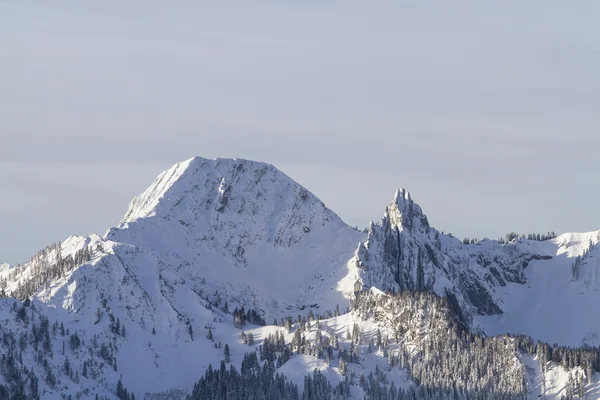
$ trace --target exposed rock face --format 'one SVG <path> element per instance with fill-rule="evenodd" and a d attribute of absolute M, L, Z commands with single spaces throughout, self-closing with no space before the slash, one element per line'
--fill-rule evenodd
<path fill-rule="evenodd" d="M 388 207 L 381 222 L 377 224 L 371 223 L 366 242 L 359 244 L 355 257 L 355 261 L 362 272 L 363 284 L 369 287 L 375 286 L 384 290 L 393 290 L 432 291 L 442 295 L 449 293 L 455 294 L 461 306 L 470 313 L 483 314 L 497 314 L 503 312 L 493 292 L 497 286 L 505 286 L 507 282 L 515 282 L 524 283 L 523 270 L 535 255 L 520 250 L 516 244 L 501 245 L 493 241 L 485 241 L 475 245 L 465 245 L 452 236 L 445 235 L 430 227 L 426 216 L 405 190 L 399 190 Z"/>

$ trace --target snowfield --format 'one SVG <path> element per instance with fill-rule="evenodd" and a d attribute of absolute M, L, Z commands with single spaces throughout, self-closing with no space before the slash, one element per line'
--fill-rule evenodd
<path fill-rule="evenodd" d="M 527 284 L 522 285 L 511 283 L 497 291 L 503 304 L 503 315 L 481 316 L 477 318 L 484 330 L 491 335 L 507 333 L 519 333 L 529 335 L 539 340 L 571 346 L 580 346 L 585 345 L 596 346 L 600 345 L 600 302 L 598 261 L 600 254 L 597 244 L 600 239 L 600 231 L 577 234 L 569 233 L 545 242 L 522 241 L 519 245 L 525 250 L 533 253 L 551 256 L 551 260 L 534 260 L 525 270 Z M 578 279 L 573 280 L 572 265 L 576 258 L 589 251 L 582 260 Z"/>

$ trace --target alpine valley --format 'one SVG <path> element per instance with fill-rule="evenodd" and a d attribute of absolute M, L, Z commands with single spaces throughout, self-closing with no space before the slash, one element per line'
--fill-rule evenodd
<path fill-rule="evenodd" d="M 133 200 L 123 220 L 103 236 L 71 236 L 40 251 L 27 262 L 15 266 L 0 264 L 0 399 L 150 399 L 155 400 L 278 399 L 575 399 L 600 399 L 600 249 L 600 231 L 586 233 L 510 235 L 501 240 L 461 240 L 435 229 L 406 190 L 398 190 L 378 221 L 363 231 L 348 226 L 315 196 L 270 164 L 238 159 L 204 159 L 196 156 L 160 174 L 148 189 Z"/>

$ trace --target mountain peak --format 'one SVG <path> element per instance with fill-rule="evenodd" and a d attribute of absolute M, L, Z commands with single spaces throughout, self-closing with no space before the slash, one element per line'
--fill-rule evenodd
<path fill-rule="evenodd" d="M 408 230 L 409 232 L 428 231 L 430 228 L 427 218 L 424 214 L 420 206 L 413 201 L 408 190 L 401 188 L 395 192 L 394 199 L 386 209 L 386 213 L 384 218 L 388 218 L 392 226 L 393 226 Z"/>
<path fill-rule="evenodd" d="M 411 197 L 409 192 L 404 188 L 400 188 L 396 190 L 394 197 L 394 202 L 398 203 L 398 202 L 403 200 L 406 201 L 410 201 Z"/>
<path fill-rule="evenodd" d="M 345 267 L 358 242 L 365 239 L 365 235 L 349 227 L 313 194 L 272 165 L 243 159 L 207 159 L 196 157 L 175 165 L 159 175 L 151 186 L 132 201 L 130 209 L 120 225 L 107 233 L 105 240 L 127 245 L 116 251 L 120 257 L 128 257 L 119 252 L 142 255 L 145 274 L 153 268 L 166 280 L 169 274 L 180 276 L 197 294 L 206 290 L 205 284 L 211 286 L 211 301 L 227 301 L 230 305 L 258 308 L 271 317 L 280 316 L 292 309 L 302 311 L 306 306 L 318 304 L 329 309 L 346 302 L 352 291 L 355 280 L 353 273 Z M 293 293 L 293 302 L 286 303 Z"/>
<path fill-rule="evenodd" d="M 170 232 L 174 235 L 201 241 L 222 240 L 226 246 L 232 247 L 236 260 L 245 264 L 242 246 L 235 244 L 241 242 L 253 246 L 262 241 L 288 247 L 298 242 L 310 232 L 347 227 L 335 213 L 330 210 L 313 194 L 272 165 L 243 159 L 209 159 L 195 157 L 175 165 L 158 176 L 150 187 L 132 201 L 128 211 L 118 227 L 111 229 L 105 237 L 113 241 L 135 244 L 142 238 L 152 234 L 156 238 Z"/>
<path fill-rule="evenodd" d="M 195 165 L 202 161 L 198 156 L 179 163 L 161 173 L 147 189 L 140 195 L 134 198 L 130 204 L 129 208 L 119 226 L 123 226 L 142 218 L 146 218 L 155 215 L 161 202 L 168 198 L 169 193 L 177 182 L 183 179 L 186 174 L 189 170 L 193 169 Z"/>
<path fill-rule="evenodd" d="M 186 194 L 196 188 L 209 184 L 209 175 L 215 175 L 219 176 L 220 199 L 216 199 L 222 203 L 227 203 L 227 193 L 228 179 L 240 174 L 246 170 L 275 170 L 279 172 L 276 168 L 269 164 L 237 158 L 224 158 L 208 159 L 197 156 L 174 165 L 161 173 L 149 187 L 140 195 L 133 199 L 125 216 L 119 225 L 120 229 L 140 219 L 156 216 L 166 217 L 170 211 L 182 201 Z"/>

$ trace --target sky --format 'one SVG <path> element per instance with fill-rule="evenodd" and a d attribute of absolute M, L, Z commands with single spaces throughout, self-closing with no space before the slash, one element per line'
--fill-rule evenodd
<path fill-rule="evenodd" d="M 230 1 L 226 2 L 135 0 L 122 1 L 28 0 L 0 0 L 0 261 L 16 263 L 28 260 L 37 250 L 74 234 L 103 233 L 122 218 L 131 199 L 146 188 L 161 171 L 192 156 L 247 158 L 272 163 L 314 193 L 349 224 L 361 226 L 380 219 L 398 187 L 405 187 L 422 207 L 434 227 L 459 237 L 499 237 L 508 232 L 585 231 L 600 230 L 600 187 L 597 180 L 600 134 L 600 3 L 593 1 L 418 2 L 414 1 Z"/>

